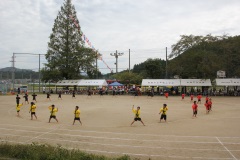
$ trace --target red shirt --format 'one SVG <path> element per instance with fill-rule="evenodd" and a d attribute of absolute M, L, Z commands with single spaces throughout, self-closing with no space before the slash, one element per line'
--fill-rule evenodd
<path fill-rule="evenodd" d="M 194 95 L 189 96 L 191 97 L 192 100 L 194 96 Z"/>
<path fill-rule="evenodd" d="M 207 109 L 209 106 L 209 105 L 210 104 L 206 103 L 204 104 Z"/>
<path fill-rule="evenodd" d="M 193 104 L 192 107 L 193 110 L 197 110 L 198 106 L 197 104 Z"/>
<path fill-rule="evenodd" d="M 208 105 L 211 106 L 212 104 L 212 102 L 210 101 L 208 101 Z"/>
<path fill-rule="evenodd" d="M 209 99 L 209 97 L 206 97 L 206 101 L 210 100 Z"/>
<path fill-rule="evenodd" d="M 182 97 L 186 96 L 184 95 L 186 94 L 182 94 Z"/>
<path fill-rule="evenodd" d="M 203 97 L 200 95 L 198 95 L 197 98 L 200 99 Z"/>
<path fill-rule="evenodd" d="M 165 93 L 165 97 L 168 97 L 169 94 L 167 93 Z"/>

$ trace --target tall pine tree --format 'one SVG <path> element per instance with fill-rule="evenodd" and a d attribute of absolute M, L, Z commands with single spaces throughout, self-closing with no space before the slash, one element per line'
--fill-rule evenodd
<path fill-rule="evenodd" d="M 82 34 L 79 23 L 74 6 L 72 5 L 71 0 L 65 0 L 65 1 L 55 20 L 51 35 L 50 36 L 50 41 L 48 44 L 48 50 L 46 55 L 47 63 L 42 71 L 43 75 L 43 80 L 48 80 L 71 79 L 75 79 L 80 78 L 80 71 L 85 71 L 89 72 L 94 71 L 94 61 L 96 57 L 95 51 L 89 48 L 84 48 L 84 42 L 82 38 Z"/>

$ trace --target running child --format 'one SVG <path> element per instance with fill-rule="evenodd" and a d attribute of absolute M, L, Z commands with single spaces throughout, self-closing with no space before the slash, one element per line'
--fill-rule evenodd
<path fill-rule="evenodd" d="M 58 99 L 61 99 L 62 101 L 62 96 L 61 98 L 62 92 L 60 90 L 58 93 Z"/>
<path fill-rule="evenodd" d="M 75 95 L 75 91 L 73 91 L 72 94 L 72 98 L 76 98 Z"/>
<path fill-rule="evenodd" d="M 196 103 L 196 102 L 195 100 L 192 106 L 193 112 L 193 117 L 192 115 L 193 118 L 197 116 L 198 106 Z"/>
<path fill-rule="evenodd" d="M 160 121 L 160 123 L 162 119 L 164 119 L 166 123 L 167 117 L 166 113 L 168 110 L 167 104 L 163 104 L 163 106 L 160 110 L 159 114 L 161 114 Z"/>
<path fill-rule="evenodd" d="M 32 95 L 33 99 L 33 101 L 37 102 L 36 97 L 37 96 L 34 92 Z"/>
<path fill-rule="evenodd" d="M 17 112 L 17 116 L 21 116 L 19 114 L 20 110 L 23 105 L 23 103 L 21 104 L 17 104 L 16 108 Z"/>
<path fill-rule="evenodd" d="M 47 92 L 47 100 L 50 100 L 51 102 L 50 96 L 51 96 L 49 92 Z"/>
<path fill-rule="evenodd" d="M 194 95 L 192 94 L 190 95 L 191 103 L 193 101 Z"/>
<path fill-rule="evenodd" d="M 78 120 L 82 126 L 82 123 L 80 119 L 80 111 L 78 106 L 76 106 L 74 113 L 75 116 L 74 117 L 73 126 L 75 124 L 75 120 Z"/>
<path fill-rule="evenodd" d="M 208 103 L 209 107 L 209 111 L 212 111 L 212 99 L 210 97 Z"/>
<path fill-rule="evenodd" d="M 26 92 L 24 96 L 23 96 L 25 99 L 25 103 L 26 105 L 26 101 L 28 105 L 29 103 L 28 98 L 28 94 Z"/>
<path fill-rule="evenodd" d="M 90 95 L 91 97 L 91 90 L 89 88 L 87 92 L 89 97 Z"/>
<path fill-rule="evenodd" d="M 207 94 L 206 97 L 206 101 L 209 101 L 209 98 Z"/>
<path fill-rule="evenodd" d="M 185 94 L 183 92 L 182 94 L 181 97 L 182 95 L 182 100 L 184 100 Z"/>
<path fill-rule="evenodd" d="M 167 100 L 169 95 L 169 94 L 170 93 L 166 92 L 164 94 L 166 98 Z"/>
<path fill-rule="evenodd" d="M 36 109 L 36 104 L 35 106 L 34 102 L 31 102 L 31 104 L 30 108 L 29 113 L 31 113 L 31 120 L 33 120 L 33 114 L 37 120 L 36 111 L 35 113 Z"/>
<path fill-rule="evenodd" d="M 131 126 L 135 121 L 139 121 L 145 126 L 144 122 L 141 120 L 140 115 L 140 109 L 139 105 L 135 111 L 134 106 L 133 104 L 132 111 L 135 115 L 133 122 L 132 121 Z"/>
<path fill-rule="evenodd" d="M 20 98 L 18 94 L 17 93 L 16 99 L 16 103 L 19 104 L 21 98 Z"/>
<path fill-rule="evenodd" d="M 202 95 L 200 94 L 197 95 L 198 102 L 196 102 L 201 104 L 201 101 Z"/>
<path fill-rule="evenodd" d="M 205 104 L 204 104 L 206 108 L 206 114 L 208 114 L 210 110 L 210 106 L 209 105 L 208 100 L 206 100 Z"/>
<path fill-rule="evenodd" d="M 56 112 L 58 112 L 58 108 L 57 107 L 56 109 L 54 104 L 48 107 L 50 111 L 50 115 L 49 122 L 50 124 L 50 121 L 53 117 L 58 123 L 58 119 L 56 117 Z"/>

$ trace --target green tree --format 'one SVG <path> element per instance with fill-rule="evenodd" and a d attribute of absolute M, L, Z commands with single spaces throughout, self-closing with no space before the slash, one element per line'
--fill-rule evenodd
<path fill-rule="evenodd" d="M 84 42 L 82 39 L 82 34 L 79 23 L 74 6 L 72 5 L 71 0 L 65 0 L 65 1 L 55 20 L 51 35 L 50 36 L 50 41 L 48 44 L 48 48 L 46 56 L 47 63 L 45 69 L 42 70 L 43 79 L 47 80 L 49 78 L 57 80 L 58 79 L 75 79 L 80 78 L 80 71 L 84 71 L 90 73 L 92 73 L 94 69 L 94 65 L 96 52 L 89 48 L 84 48 Z"/>
<path fill-rule="evenodd" d="M 169 54 L 169 58 L 177 57 L 178 56 L 187 50 L 198 45 L 203 42 L 214 42 L 228 38 L 228 36 L 227 35 L 219 36 L 213 36 L 210 34 L 209 34 L 205 36 L 183 35 L 179 36 L 181 37 L 180 39 L 177 43 L 172 45 L 172 51 L 170 55 Z"/>
<path fill-rule="evenodd" d="M 112 78 L 116 79 L 121 81 L 121 83 L 126 84 L 141 84 L 141 82 L 143 78 L 140 74 L 133 73 L 128 71 L 124 71 L 113 75 Z"/>
<path fill-rule="evenodd" d="M 165 78 L 166 65 L 166 61 L 165 60 L 157 59 L 159 58 L 153 59 L 150 58 L 146 60 L 146 61 L 139 64 L 134 65 L 133 69 L 133 73 L 136 73 L 140 75 L 144 78 L 152 78 L 154 79 Z"/>
<path fill-rule="evenodd" d="M 220 70 L 226 71 L 227 77 L 229 78 L 236 77 L 240 77 L 240 67 L 239 63 L 240 59 L 240 36 L 236 36 L 234 37 L 230 37 L 216 41 L 208 42 L 203 41 L 197 45 L 190 48 L 185 51 L 180 55 L 176 57 L 169 61 L 168 70 L 172 78 L 174 75 L 178 75 L 182 78 L 206 78 L 215 79 L 217 71 Z"/>

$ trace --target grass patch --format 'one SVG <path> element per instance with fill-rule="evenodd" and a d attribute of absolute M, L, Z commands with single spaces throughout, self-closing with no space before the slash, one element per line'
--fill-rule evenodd
<path fill-rule="evenodd" d="M 26 160 L 32 159 L 33 160 L 130 160 L 130 157 L 126 155 L 116 158 L 112 158 L 104 156 L 91 154 L 78 150 L 73 149 L 71 150 L 63 148 L 60 146 L 55 147 L 53 146 L 42 144 L 33 143 L 31 144 L 18 144 L 0 143 L 0 157 L 17 159 Z"/>

